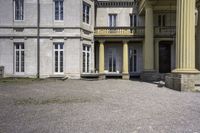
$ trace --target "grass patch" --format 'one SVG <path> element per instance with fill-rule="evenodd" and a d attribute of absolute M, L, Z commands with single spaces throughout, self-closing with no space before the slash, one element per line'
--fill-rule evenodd
<path fill-rule="evenodd" d="M 68 98 L 65 97 L 61 98 L 53 98 L 45 99 L 41 100 L 32 98 L 22 99 L 15 99 L 14 102 L 15 105 L 42 105 L 57 104 L 63 104 L 78 103 L 86 103 L 91 102 L 91 99 L 83 98 Z"/>
<path fill-rule="evenodd" d="M 0 84 L 6 84 L 4 85 L 11 84 L 30 84 L 36 82 L 44 81 L 44 79 L 30 78 L 2 78 L 4 79 L 0 79 Z"/>

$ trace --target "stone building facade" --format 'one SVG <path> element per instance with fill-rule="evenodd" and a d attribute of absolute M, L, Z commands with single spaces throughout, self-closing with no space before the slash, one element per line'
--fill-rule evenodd
<path fill-rule="evenodd" d="M 144 0 L 8 0 L 6 1 L 0 0 L 0 66 L 4 66 L 4 77 L 37 77 L 41 78 L 56 77 L 67 77 L 77 79 L 84 77 L 95 77 L 104 78 L 117 76 L 127 80 L 133 77 L 140 77 L 145 81 L 151 81 L 161 79 L 169 79 L 178 78 L 182 85 L 182 77 L 190 79 L 199 73 L 199 44 L 198 33 L 200 32 L 199 25 L 196 25 L 196 50 L 195 47 L 195 10 L 199 11 L 199 0 L 170 0 L 166 1 Z M 173 86 L 173 80 L 167 80 L 167 84 Z M 167 73 L 172 73 L 168 78 L 164 78 Z"/>
<path fill-rule="evenodd" d="M 90 67 L 88 72 L 94 72 L 94 41 L 93 37 L 94 27 L 94 7 L 94 1 L 90 0 L 40 0 L 38 5 L 38 0 L 6 0 L 8 1 L 0 0 L 0 65 L 5 67 L 4 77 L 35 77 L 39 76 L 40 78 L 55 77 L 61 77 L 66 76 L 70 78 L 80 78 L 83 68 L 82 64 L 83 56 L 82 52 L 85 47 L 89 48 L 89 65 Z M 87 21 L 83 21 L 83 4 L 85 7 L 85 19 L 89 19 Z"/>

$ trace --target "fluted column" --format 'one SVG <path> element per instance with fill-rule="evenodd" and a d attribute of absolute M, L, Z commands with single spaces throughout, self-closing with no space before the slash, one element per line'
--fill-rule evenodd
<path fill-rule="evenodd" d="M 128 66 L 128 45 L 127 41 L 123 41 L 123 74 L 128 74 L 129 73 Z"/>
<path fill-rule="evenodd" d="M 99 73 L 102 74 L 104 73 L 104 66 L 105 61 L 104 57 L 105 59 L 104 54 L 104 41 L 100 41 L 99 50 Z"/>
<path fill-rule="evenodd" d="M 145 40 L 143 48 L 144 60 L 144 71 L 150 71 L 154 70 L 154 44 L 153 46 L 154 42 L 154 36 L 153 19 L 153 9 L 152 7 L 148 2 L 145 7 L 145 13 L 146 11 L 145 16 Z"/>
<path fill-rule="evenodd" d="M 172 71 L 174 72 L 172 73 L 194 73 L 198 72 L 195 68 L 195 6 L 196 0 L 177 0 L 177 17 L 176 42 L 176 69 Z"/>

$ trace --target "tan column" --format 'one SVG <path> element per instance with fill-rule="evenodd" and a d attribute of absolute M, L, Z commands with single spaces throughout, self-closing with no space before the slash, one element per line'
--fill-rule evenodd
<path fill-rule="evenodd" d="M 100 41 L 99 50 L 99 73 L 102 74 L 104 73 L 104 41 Z"/>
<path fill-rule="evenodd" d="M 123 41 L 123 74 L 128 74 L 129 73 L 128 66 L 128 45 L 127 41 Z"/>
<path fill-rule="evenodd" d="M 145 18 L 145 39 L 143 48 L 144 64 L 144 71 L 150 71 L 154 70 L 154 35 L 153 18 L 153 10 L 151 5 L 149 4 L 147 4 L 145 8 L 145 13 L 146 11 Z"/>
<path fill-rule="evenodd" d="M 175 73 L 194 73 L 198 72 L 195 68 L 195 4 L 196 0 L 177 0 L 177 17 L 176 42 L 176 69 L 172 71 Z"/>

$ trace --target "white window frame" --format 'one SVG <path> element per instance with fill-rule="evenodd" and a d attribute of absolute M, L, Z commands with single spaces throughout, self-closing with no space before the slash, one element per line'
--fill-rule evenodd
<path fill-rule="evenodd" d="M 117 14 L 109 14 L 108 17 L 108 23 L 109 27 L 117 27 Z"/>
<path fill-rule="evenodd" d="M 23 42 L 15 42 L 14 45 L 14 53 L 15 51 L 14 56 L 14 73 L 18 75 L 24 75 L 25 71 L 25 46 Z M 17 52 L 19 52 L 19 71 L 16 70 L 17 66 L 16 67 L 17 63 L 16 60 L 17 56 Z M 22 52 L 24 52 L 24 67 L 23 65 L 24 69 L 22 72 L 22 59 L 21 61 L 22 57 L 21 59 L 22 55 Z M 19 45 L 19 49 L 16 48 L 17 45 Z M 22 49 L 22 44 L 24 47 L 24 49 Z"/>
<path fill-rule="evenodd" d="M 54 0 L 54 21 L 58 21 L 59 22 L 60 21 L 60 22 L 63 22 L 64 21 L 64 0 Z M 56 19 L 56 2 L 60 3 L 58 4 L 58 19 Z M 62 10 L 63 13 L 61 18 L 61 1 L 63 2 L 63 5 L 62 5 L 63 7 L 62 8 L 63 8 L 63 11 Z M 62 18 L 62 19 L 61 19 Z"/>
<path fill-rule="evenodd" d="M 89 73 L 90 73 L 91 67 L 91 46 L 86 44 L 83 44 L 82 51 L 82 73 L 86 73 L 84 74 Z M 87 58 L 88 60 L 87 55 L 88 53 L 89 55 L 89 62 L 88 62 Z M 83 54 L 85 53 L 85 59 L 84 58 Z M 85 61 L 85 63 L 84 63 L 84 59 Z M 84 64 L 86 65 L 84 67 Z M 85 46 L 85 50 L 84 48 Z"/>
<path fill-rule="evenodd" d="M 24 12 L 24 0 L 19 0 L 19 1 L 23 1 L 22 2 L 21 6 L 22 5 L 20 12 L 20 19 L 17 19 L 16 16 L 16 2 L 17 0 L 14 0 L 14 5 L 13 3 L 14 9 L 13 7 L 14 11 L 13 10 L 14 14 L 14 21 L 23 21 L 24 19 L 25 14 L 24 16 L 25 13 Z M 21 17 L 22 17 L 22 18 L 21 19 Z"/>
<path fill-rule="evenodd" d="M 63 75 L 64 73 L 64 43 L 62 42 L 55 42 L 54 44 L 53 42 L 54 54 L 53 52 L 54 57 L 53 55 L 54 59 L 53 57 L 54 62 L 53 60 L 54 65 L 53 63 L 54 67 L 53 66 L 54 71 L 53 69 L 54 74 L 59 75 Z M 61 71 L 61 63 L 60 56 L 61 54 L 59 53 L 63 52 L 63 62 L 62 60 L 63 64 L 63 70 L 61 73 L 60 69 Z M 57 56 L 58 60 L 58 72 L 56 72 L 56 59 L 55 61 L 56 56 L 55 52 L 58 52 L 58 58 Z M 55 48 L 55 45 L 58 45 L 58 49 Z M 63 47 L 61 50 L 60 46 L 63 45 Z"/>
<path fill-rule="evenodd" d="M 84 1 L 83 0 L 82 13 L 83 11 L 82 15 L 83 19 L 82 18 L 83 23 L 90 25 L 91 24 L 90 20 L 91 22 L 91 5 L 87 3 Z M 87 9 L 89 10 L 87 14 Z M 84 8 L 84 6 L 87 7 L 87 8 Z M 88 15 L 88 19 L 87 18 Z M 88 20 L 88 22 L 86 21 Z M 84 11 L 84 9 L 85 9 L 85 10 Z"/>

